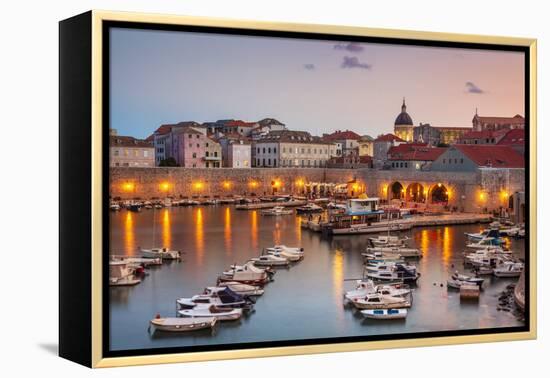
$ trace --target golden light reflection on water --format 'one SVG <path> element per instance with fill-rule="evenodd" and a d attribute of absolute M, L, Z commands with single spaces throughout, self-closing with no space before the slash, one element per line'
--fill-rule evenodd
<path fill-rule="evenodd" d="M 274 244 L 282 244 L 281 239 L 281 227 L 279 222 L 275 222 L 275 227 L 273 231 L 273 238 Z"/>
<path fill-rule="evenodd" d="M 169 210 L 164 208 L 162 216 L 162 247 L 169 248 L 171 248 L 171 214 Z"/>
<path fill-rule="evenodd" d="M 295 219 L 296 235 L 297 241 L 301 246 L 302 238 L 302 228 L 301 226 L 302 218 L 301 216 L 297 216 Z"/>
<path fill-rule="evenodd" d="M 195 244 L 197 261 L 197 265 L 202 265 L 202 261 L 204 256 L 204 228 L 203 211 L 200 207 L 196 209 L 195 214 Z"/>
<path fill-rule="evenodd" d="M 253 210 L 250 216 L 251 218 L 251 228 L 250 232 L 251 238 L 251 243 L 252 247 L 254 250 L 258 249 L 258 212 L 257 210 Z"/>
<path fill-rule="evenodd" d="M 337 304 L 341 304 L 343 288 L 344 272 L 344 263 L 343 265 L 344 257 L 344 252 L 340 249 L 336 249 L 334 254 L 332 266 L 333 286 L 333 292 L 335 300 Z"/>
<path fill-rule="evenodd" d="M 133 255 L 136 250 L 135 240 L 133 215 L 131 211 L 127 211 L 124 225 L 125 251 L 126 255 Z"/>
<path fill-rule="evenodd" d="M 425 229 L 421 231 L 420 236 L 420 248 L 423 254 L 425 255 L 428 253 L 429 245 L 429 234 L 427 229 Z"/>
<path fill-rule="evenodd" d="M 453 233 L 450 232 L 450 228 L 447 226 L 443 228 L 442 247 L 442 258 L 444 263 L 447 264 L 449 261 L 452 255 L 452 251 Z"/>
<path fill-rule="evenodd" d="M 229 207 L 226 207 L 224 214 L 224 238 L 225 250 L 227 255 L 231 255 L 232 253 L 232 242 L 231 221 L 231 212 Z"/>

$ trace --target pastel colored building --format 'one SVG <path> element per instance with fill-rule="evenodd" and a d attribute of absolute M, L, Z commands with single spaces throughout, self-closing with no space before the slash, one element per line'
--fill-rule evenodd
<path fill-rule="evenodd" d="M 109 148 L 110 156 L 110 167 L 155 167 L 155 160 L 154 147 L 152 143 L 142 140 L 127 136 L 110 135 L 110 144 Z"/>

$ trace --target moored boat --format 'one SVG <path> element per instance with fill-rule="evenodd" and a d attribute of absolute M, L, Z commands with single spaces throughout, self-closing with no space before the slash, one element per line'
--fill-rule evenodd
<path fill-rule="evenodd" d="M 261 215 L 277 216 L 284 215 L 288 215 L 293 214 L 293 210 L 289 209 L 287 209 L 283 206 L 276 206 L 270 209 L 262 210 L 261 211 Z"/>
<path fill-rule="evenodd" d="M 406 308 L 402 308 L 390 309 L 372 309 L 362 310 L 361 312 L 365 317 L 370 319 L 385 320 L 398 319 L 402 319 L 406 318 L 408 312 Z"/>
<path fill-rule="evenodd" d="M 239 308 L 220 308 L 213 305 L 198 305 L 193 308 L 184 310 L 179 310 L 177 313 L 185 317 L 198 318 L 208 318 L 213 317 L 220 321 L 228 321 L 237 320 L 241 318 L 243 313 L 243 310 Z"/>
<path fill-rule="evenodd" d="M 378 236 L 369 238 L 369 240 L 373 246 L 378 247 L 398 247 L 405 246 L 409 239 L 408 237 L 401 238 L 397 236 L 386 235 L 388 236 L 380 235 L 382 236 Z"/>
<path fill-rule="evenodd" d="M 464 285 L 476 285 L 480 288 L 482 287 L 484 280 L 483 278 L 470 276 L 461 274 L 455 271 L 447 281 L 447 286 L 451 288 L 460 289 Z"/>
<path fill-rule="evenodd" d="M 361 309 L 379 309 L 402 308 L 407 308 L 411 306 L 410 302 L 406 299 L 401 297 L 395 297 L 387 295 L 378 294 L 377 292 L 372 294 L 368 294 L 364 297 L 360 298 L 354 298 L 351 302 L 356 308 Z"/>
<path fill-rule="evenodd" d="M 160 258 L 163 260 L 177 260 L 181 258 L 181 252 L 176 250 L 170 250 L 164 247 L 162 248 L 140 249 L 141 256 L 145 258 Z"/>
<path fill-rule="evenodd" d="M 524 267 L 524 263 L 509 261 L 505 261 L 493 269 L 493 274 L 497 277 L 519 277 L 523 271 Z"/>
<path fill-rule="evenodd" d="M 218 285 L 220 286 L 212 287 L 207 287 L 205 290 L 205 294 L 206 294 L 228 287 L 234 292 L 241 295 L 250 297 L 253 296 L 260 296 L 264 294 L 264 290 L 259 286 L 249 285 L 236 282 L 229 281 L 227 282 L 223 282 Z"/>
<path fill-rule="evenodd" d="M 298 214 L 302 214 L 319 213 L 324 211 L 324 209 L 320 206 L 314 203 L 310 202 L 303 206 L 300 206 L 296 208 L 296 213 Z"/>
<path fill-rule="evenodd" d="M 286 266 L 288 265 L 290 261 L 286 258 L 280 255 L 270 254 L 265 254 L 267 255 L 262 255 L 258 257 L 252 258 L 251 261 L 255 264 L 253 265 L 262 266 Z"/>
<path fill-rule="evenodd" d="M 367 254 L 371 254 L 379 252 L 389 255 L 394 255 L 399 256 L 404 258 L 405 257 L 418 258 L 422 257 L 422 251 L 416 248 L 396 247 L 367 247 L 366 252 Z"/>
<path fill-rule="evenodd" d="M 181 317 L 173 317 L 163 318 L 159 316 L 151 320 L 150 324 L 154 331 L 175 332 L 186 332 L 212 328 L 217 324 L 217 317 L 202 317 L 198 318 L 188 317 L 183 318 Z"/>

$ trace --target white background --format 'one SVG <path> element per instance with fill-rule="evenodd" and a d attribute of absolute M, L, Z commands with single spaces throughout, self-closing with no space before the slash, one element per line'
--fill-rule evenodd
<path fill-rule="evenodd" d="M 548 292 L 547 235 L 550 225 L 542 209 L 548 210 L 546 166 L 549 152 L 544 142 L 548 141 L 548 78 L 550 62 L 550 25 L 544 1 L 422 1 L 418 0 L 309 2 L 296 0 L 244 1 L 174 1 L 58 1 L 3 1 L 0 39 L 1 147 L 0 209 L 2 225 L 0 229 L 0 330 L 0 374 L 5 377 L 38 375 L 79 377 L 92 375 L 106 377 L 129 375 L 136 377 L 167 376 L 204 377 L 222 374 L 230 377 L 258 375 L 262 377 L 301 376 L 412 376 L 434 377 L 475 376 L 540 376 L 548 371 L 549 345 L 545 296 Z M 92 371 L 57 357 L 57 317 L 58 175 L 57 166 L 58 130 L 58 21 L 91 9 L 121 10 L 263 20 L 347 25 L 538 38 L 539 133 L 539 269 L 538 294 L 539 340 L 531 341 L 302 356 L 110 369 Z"/>

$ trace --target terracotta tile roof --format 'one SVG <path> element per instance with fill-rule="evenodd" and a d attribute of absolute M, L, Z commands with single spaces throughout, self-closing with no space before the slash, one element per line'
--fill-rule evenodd
<path fill-rule="evenodd" d="M 184 121 L 176 124 L 164 124 L 159 127 L 154 133 L 155 134 L 161 135 L 166 134 L 170 132 L 175 128 L 192 127 L 196 127 L 201 126 L 201 124 L 197 122 L 193 121 Z"/>
<path fill-rule="evenodd" d="M 520 145 L 525 144 L 525 130 L 523 129 L 513 129 L 508 131 L 505 135 L 497 144 L 498 145 Z"/>
<path fill-rule="evenodd" d="M 524 168 L 524 157 L 509 146 L 489 145 L 479 145 L 457 144 L 452 146 L 460 151 L 476 164 L 482 167 L 505 168 Z"/>
<path fill-rule="evenodd" d="M 223 126 L 230 127 L 254 127 L 258 124 L 255 122 L 247 122 L 240 120 L 233 120 L 228 122 Z"/>
<path fill-rule="evenodd" d="M 377 142 L 381 142 L 382 141 L 387 142 L 396 141 L 401 142 L 405 142 L 404 140 L 390 133 L 391 134 L 387 134 L 379 136 L 373 141 Z"/>
<path fill-rule="evenodd" d="M 421 144 L 400 144 L 400 145 L 391 147 L 388 151 L 389 160 L 396 160 L 419 161 L 433 161 L 437 159 L 441 154 L 447 150 L 447 148 L 431 147 Z"/>
<path fill-rule="evenodd" d="M 144 140 L 137 139 L 133 137 L 129 136 L 112 135 L 110 138 L 110 146 L 113 147 L 117 146 L 122 147 L 147 148 L 153 148 L 152 143 Z"/>
<path fill-rule="evenodd" d="M 272 143 L 273 142 L 295 143 L 304 144 L 332 144 L 332 142 L 327 141 L 317 136 L 313 136 L 308 132 L 303 131 L 287 130 L 283 130 L 279 131 L 272 131 L 255 142 L 257 143 L 268 142 Z"/>
<path fill-rule="evenodd" d="M 483 116 L 478 116 L 474 117 L 474 119 L 478 119 L 481 123 L 494 124 L 525 124 L 525 119 L 522 115 L 517 114 L 513 117 L 505 117 Z"/>
<path fill-rule="evenodd" d="M 339 130 L 334 132 L 331 134 L 325 135 L 324 134 L 323 139 L 330 141 L 341 140 L 358 140 L 362 137 L 360 135 L 350 130 L 347 130 L 343 131 Z"/>
<path fill-rule="evenodd" d="M 471 131 L 463 135 L 460 139 L 484 139 L 497 138 L 501 136 L 507 132 L 509 130 L 483 130 L 481 131 Z"/>

